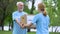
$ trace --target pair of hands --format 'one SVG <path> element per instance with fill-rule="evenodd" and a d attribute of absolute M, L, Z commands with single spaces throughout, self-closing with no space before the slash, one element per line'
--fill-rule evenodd
<path fill-rule="evenodd" d="M 20 23 L 21 28 L 24 29 L 26 26 L 26 24 L 22 23 Z"/>

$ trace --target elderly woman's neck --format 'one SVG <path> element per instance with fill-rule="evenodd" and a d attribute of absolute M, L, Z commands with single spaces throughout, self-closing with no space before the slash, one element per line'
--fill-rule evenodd
<path fill-rule="evenodd" d="M 40 13 L 42 13 L 45 17 L 47 15 L 46 11 L 40 11 Z"/>

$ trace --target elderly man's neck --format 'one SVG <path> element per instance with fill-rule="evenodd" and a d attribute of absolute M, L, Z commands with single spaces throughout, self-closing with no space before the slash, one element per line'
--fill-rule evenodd
<path fill-rule="evenodd" d="M 18 10 L 19 12 L 23 12 L 23 9 L 22 11 Z"/>

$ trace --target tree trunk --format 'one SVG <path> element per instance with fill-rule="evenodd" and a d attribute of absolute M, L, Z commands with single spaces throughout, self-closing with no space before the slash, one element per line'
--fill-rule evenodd
<path fill-rule="evenodd" d="M 28 32 L 30 32 L 30 29 L 28 29 Z"/>
<path fill-rule="evenodd" d="M 4 20 L 1 20 L 2 32 L 4 29 Z"/>
<path fill-rule="evenodd" d="M 33 0 L 32 3 L 31 14 L 33 14 L 34 6 L 35 0 Z"/>

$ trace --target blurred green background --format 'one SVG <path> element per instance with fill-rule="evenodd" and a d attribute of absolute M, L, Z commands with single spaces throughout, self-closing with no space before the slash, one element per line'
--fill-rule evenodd
<path fill-rule="evenodd" d="M 12 33 L 9 28 L 9 31 L 5 32 L 3 27 L 6 26 L 7 26 L 11 27 L 9 26 L 13 27 L 12 14 L 13 12 L 17 10 L 16 2 L 21 1 L 25 3 L 24 7 L 25 5 L 24 10 L 24 11 L 28 13 L 30 15 L 31 14 L 36 15 L 38 12 L 35 8 L 34 6 L 35 0 L 0 0 L 0 27 L 2 27 L 2 31 L 0 31 L 0 34 L 9 34 L 7 33 L 11 34 Z M 50 17 L 50 26 L 52 26 L 52 32 L 49 34 L 59 34 L 59 32 L 53 32 L 53 27 L 57 26 L 57 29 L 59 25 L 60 27 L 60 0 L 43 0 L 43 2 L 44 2 L 46 6 L 46 10 L 48 14 Z M 32 3 L 32 8 L 30 10 L 28 7 L 28 3 L 27 5 L 28 1 L 31 1 Z M 35 34 L 35 32 L 28 32 L 28 34 Z"/>
<path fill-rule="evenodd" d="M 1 31 L 0 34 L 12 34 L 12 32 L 10 31 L 6 31 L 8 32 L 4 31 Z M 29 32 L 26 34 L 36 34 L 36 32 Z M 54 32 L 50 32 L 50 34 L 60 34 L 58 31 L 58 33 Z"/>

